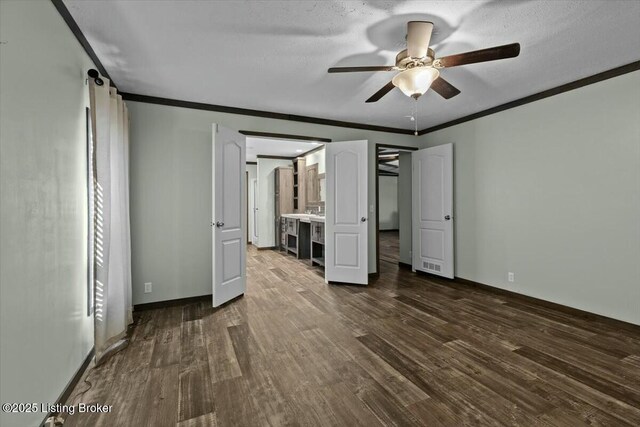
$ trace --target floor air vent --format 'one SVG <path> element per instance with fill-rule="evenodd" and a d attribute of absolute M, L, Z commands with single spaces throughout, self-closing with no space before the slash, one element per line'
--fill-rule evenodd
<path fill-rule="evenodd" d="M 441 266 L 438 264 L 432 263 L 425 261 L 423 261 L 423 268 L 427 269 L 428 270 L 439 272 L 441 271 Z"/>

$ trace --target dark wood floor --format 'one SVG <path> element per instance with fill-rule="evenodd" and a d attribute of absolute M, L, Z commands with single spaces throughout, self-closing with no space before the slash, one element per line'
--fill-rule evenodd
<path fill-rule="evenodd" d="M 396 264 L 399 262 L 399 255 L 400 250 L 399 245 L 399 233 L 397 230 L 391 231 L 380 230 L 379 234 L 380 248 L 380 262 L 385 261 L 390 262 Z"/>
<path fill-rule="evenodd" d="M 381 275 L 368 287 L 325 285 L 320 271 L 275 251 L 257 251 L 250 247 L 248 261 L 248 287 L 246 296 L 216 311 L 203 303 L 139 312 L 130 346 L 99 368 L 87 371 L 87 382 L 80 381 L 74 394 L 90 389 L 74 400 L 112 404 L 113 413 L 97 415 L 76 414 L 68 418 L 66 426 L 150 426 L 375 425 L 520 425 L 525 426 L 640 425 L 640 328 L 601 319 L 587 319 L 526 300 L 416 275 L 383 261 Z"/>

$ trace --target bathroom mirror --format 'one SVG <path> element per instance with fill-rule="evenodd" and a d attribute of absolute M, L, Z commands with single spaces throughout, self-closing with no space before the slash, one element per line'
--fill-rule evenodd
<path fill-rule="evenodd" d="M 307 205 L 312 206 L 324 206 L 324 200 L 322 188 L 324 185 L 324 178 L 325 174 L 318 174 L 318 163 L 306 167 L 306 197 Z"/>
<path fill-rule="evenodd" d="M 326 192 L 325 191 L 326 188 L 325 183 L 326 182 L 325 178 L 325 174 L 324 173 L 318 175 L 319 185 L 320 194 L 319 198 L 320 198 L 321 205 L 324 205 Z"/>
<path fill-rule="evenodd" d="M 312 165 L 306 166 L 306 197 L 307 203 L 314 203 L 320 201 L 320 196 L 318 176 L 318 163 Z"/>

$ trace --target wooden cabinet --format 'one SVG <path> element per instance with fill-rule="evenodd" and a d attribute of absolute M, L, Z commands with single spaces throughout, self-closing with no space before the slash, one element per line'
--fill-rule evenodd
<path fill-rule="evenodd" d="M 324 223 L 322 222 L 311 221 L 311 239 L 312 241 L 324 244 Z"/>
<path fill-rule="evenodd" d="M 286 222 L 286 229 L 288 234 L 292 235 L 297 236 L 298 232 L 297 227 L 298 220 L 294 218 L 285 218 Z"/>
<path fill-rule="evenodd" d="M 288 237 L 287 228 L 287 218 L 283 217 L 280 217 L 280 221 L 279 228 L 280 234 L 279 249 L 282 251 L 286 251 L 287 245 L 287 235 Z"/>
<path fill-rule="evenodd" d="M 307 222 L 303 222 L 295 218 L 284 218 L 284 229 L 286 230 L 284 239 L 285 241 L 285 250 L 289 253 L 295 254 L 298 259 L 306 259 L 310 257 L 310 224 Z"/>
<path fill-rule="evenodd" d="M 281 218 L 279 225 L 280 235 L 279 239 L 280 245 L 280 249 L 295 255 L 299 259 L 309 259 L 312 266 L 317 265 L 324 267 L 325 223 L 321 220 L 315 220 L 310 218 L 290 217 L 285 216 Z"/>
<path fill-rule="evenodd" d="M 325 231 L 325 224 L 322 222 L 311 221 L 310 224 L 310 261 L 311 265 L 319 265 L 324 267 L 324 253 Z"/>
<path fill-rule="evenodd" d="M 295 212 L 300 213 L 305 213 L 306 205 L 306 158 L 298 158 L 293 160 L 293 207 Z"/>
<path fill-rule="evenodd" d="M 281 241 L 281 223 L 280 219 L 281 215 L 295 212 L 294 211 L 293 188 L 294 175 L 293 174 L 293 168 L 289 167 L 279 167 L 274 169 L 274 181 L 275 223 L 275 243 L 276 247 Z"/>

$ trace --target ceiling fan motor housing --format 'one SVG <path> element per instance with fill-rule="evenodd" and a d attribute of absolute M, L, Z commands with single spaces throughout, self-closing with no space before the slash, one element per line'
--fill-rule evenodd
<path fill-rule="evenodd" d="M 408 56 L 407 48 L 403 50 L 397 54 L 395 64 L 399 69 L 407 69 L 417 67 L 428 66 L 432 66 L 435 56 L 435 52 L 430 48 L 429 48 L 425 57 L 421 58 L 413 58 Z"/>

